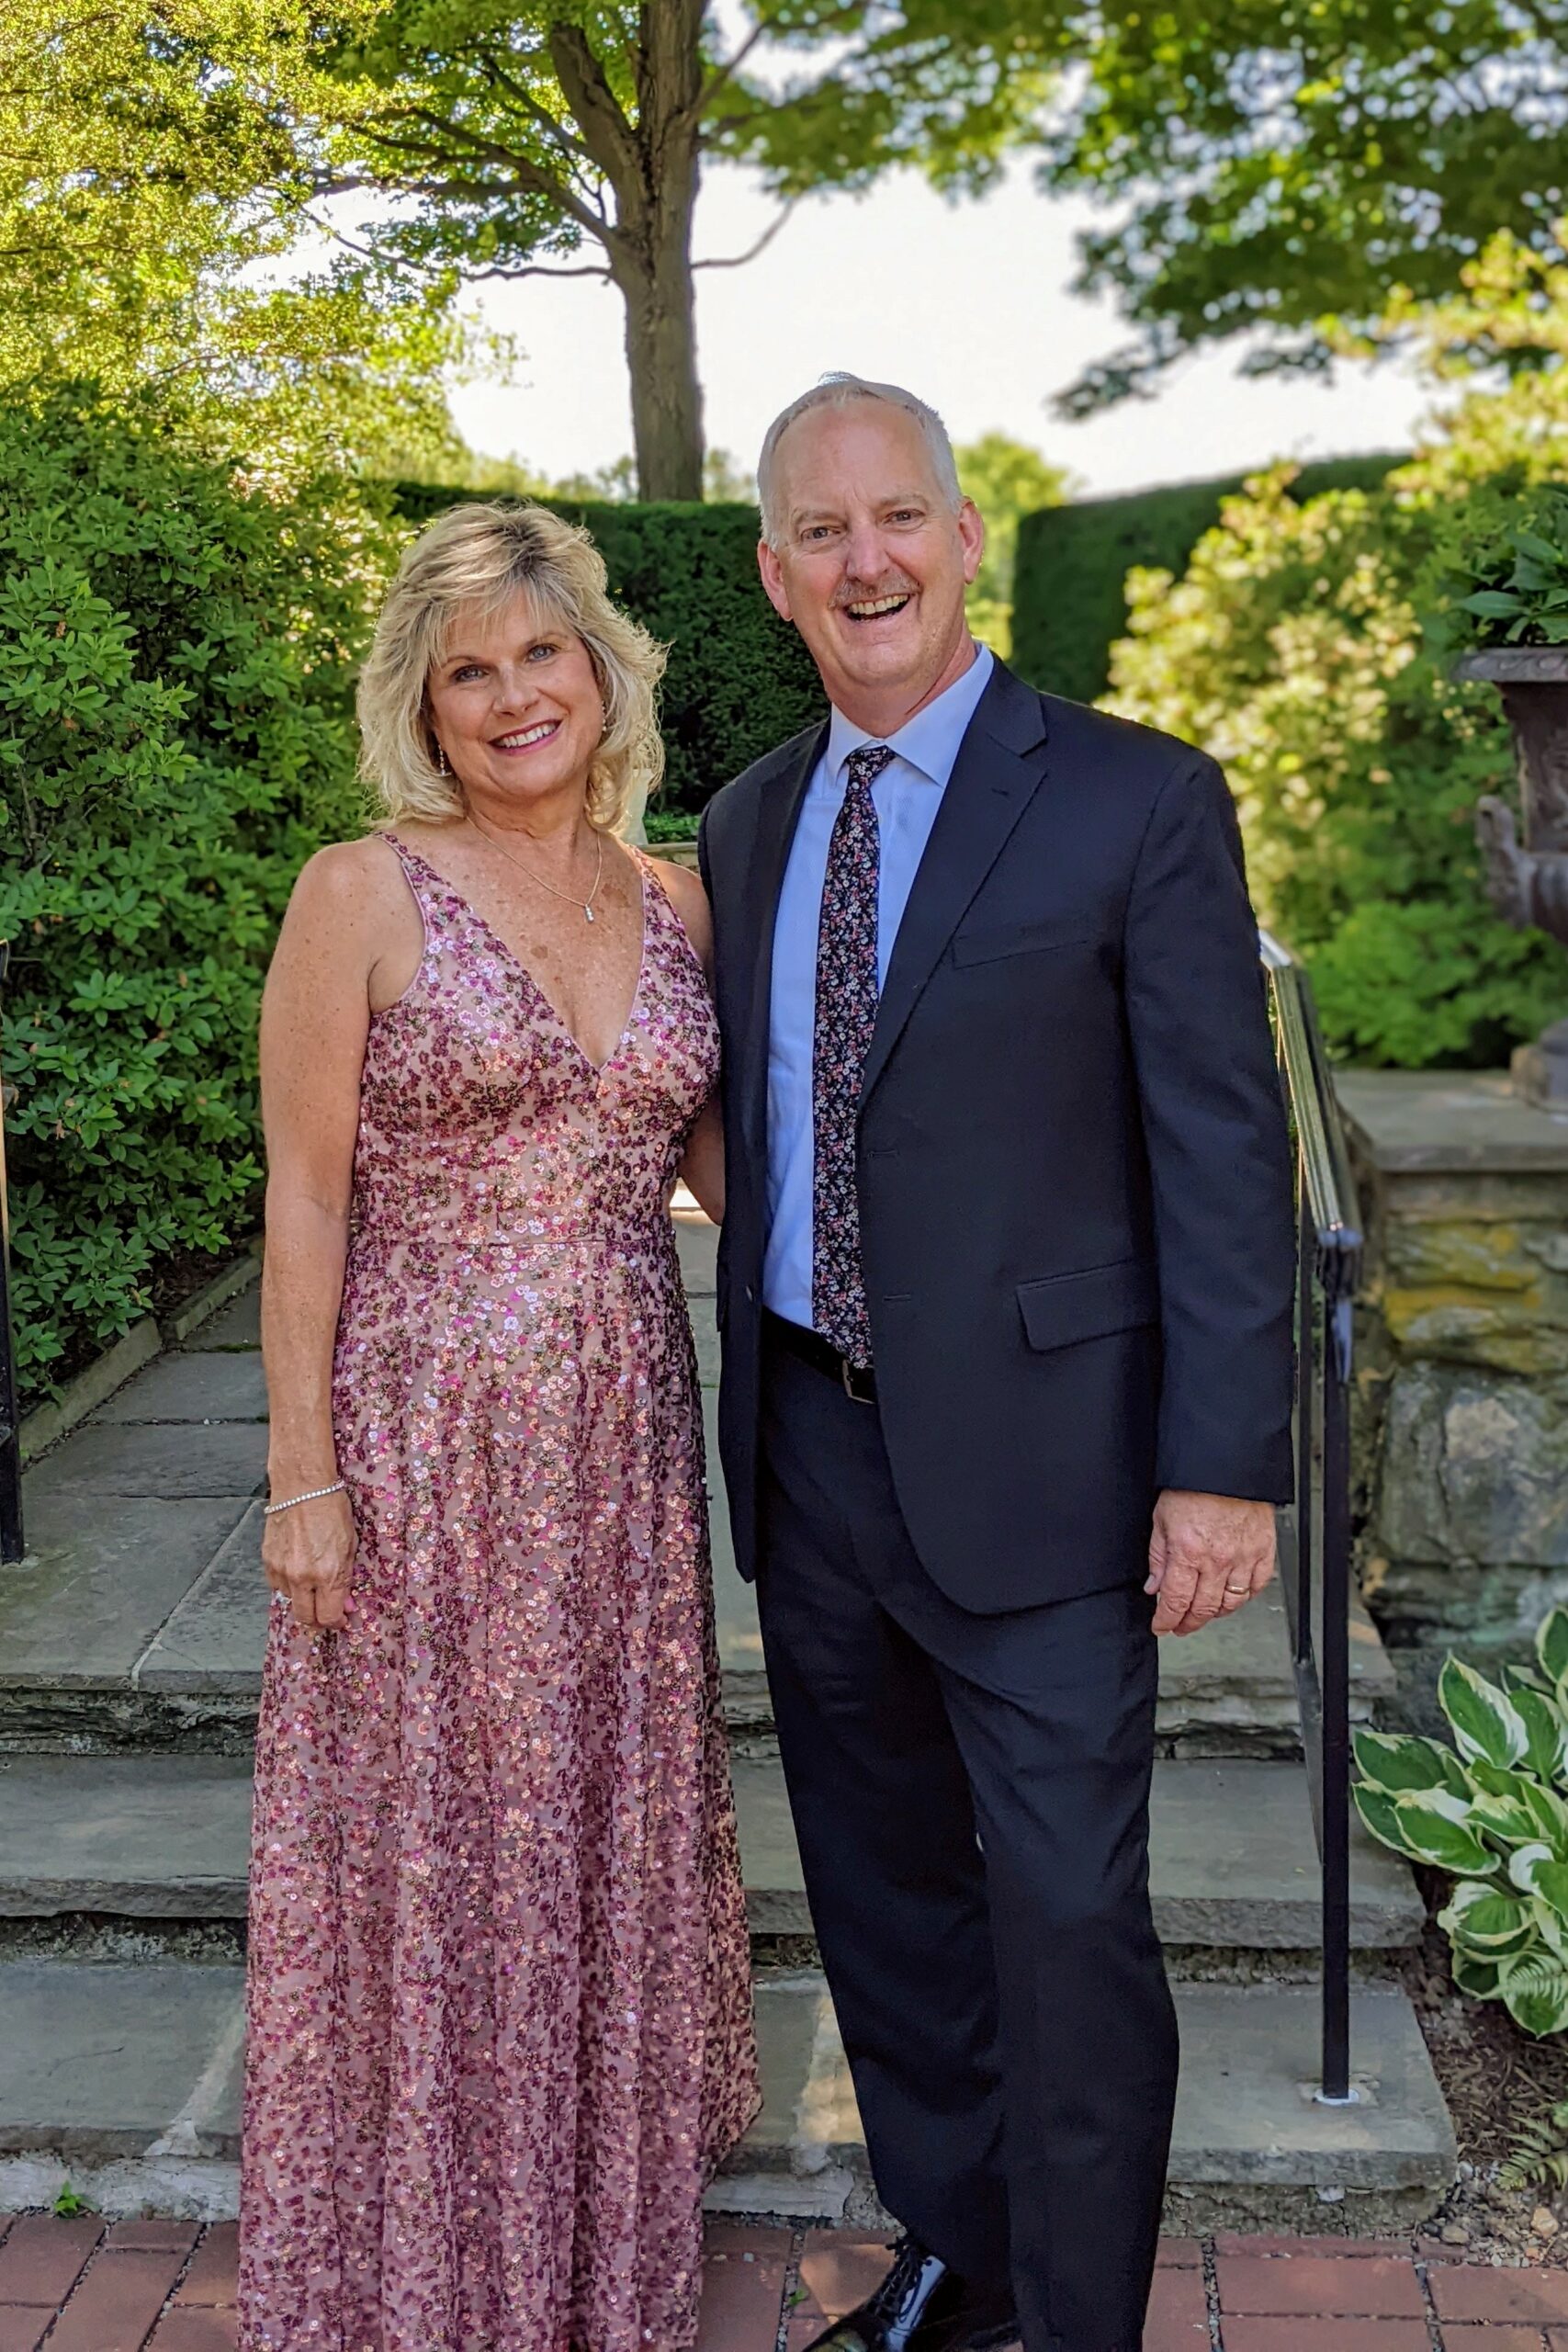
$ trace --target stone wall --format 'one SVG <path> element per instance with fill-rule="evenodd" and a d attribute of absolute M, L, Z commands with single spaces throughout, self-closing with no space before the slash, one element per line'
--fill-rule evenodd
<path fill-rule="evenodd" d="M 1355 1429 L 1362 1589 L 1393 1643 L 1522 1649 L 1543 1610 L 1568 1596 L 1568 1123 L 1519 1103 L 1499 1076 L 1340 1073 L 1337 1086 L 1348 1123 L 1369 1241 L 1359 1327 Z"/>

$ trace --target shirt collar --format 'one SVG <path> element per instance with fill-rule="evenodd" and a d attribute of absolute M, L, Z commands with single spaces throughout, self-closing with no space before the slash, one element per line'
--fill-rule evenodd
<path fill-rule="evenodd" d="M 885 741 L 900 759 L 941 788 L 945 788 L 964 737 L 993 672 L 994 661 L 988 647 L 978 645 L 974 661 L 959 677 L 892 736 L 878 737 L 857 726 L 834 706 L 832 709 L 825 763 L 828 781 L 837 784 L 849 753 L 868 743 Z"/>

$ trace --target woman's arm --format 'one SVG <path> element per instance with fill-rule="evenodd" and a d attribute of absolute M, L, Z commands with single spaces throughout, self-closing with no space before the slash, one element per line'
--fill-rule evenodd
<path fill-rule="evenodd" d="M 721 1104 L 716 1091 L 704 1107 L 690 1134 L 678 1173 L 713 1222 L 722 1223 L 725 1204 L 725 1165 Z M 655 871 L 680 918 L 712 987 L 714 947 L 711 911 L 702 882 L 695 872 L 654 859 Z"/>
<path fill-rule="evenodd" d="M 352 843 L 322 852 L 300 874 L 286 916 L 265 990 L 261 1026 L 261 1086 L 268 1163 L 263 1306 L 263 1348 L 270 1406 L 269 1484 L 276 1502 L 336 1483 L 339 1475 L 332 1419 L 332 1363 L 344 1271 L 360 1081 L 368 1021 L 370 976 L 378 958 L 378 844 Z M 269 1585 L 290 1598 L 297 1624 L 338 1625 L 344 1616 L 355 1544 L 354 1522 L 345 1494 L 338 1493 L 271 1516 L 265 1522 L 263 1562 Z"/>
<path fill-rule="evenodd" d="M 716 1224 L 722 1224 L 725 1209 L 725 1153 L 720 1098 L 716 1091 L 705 1106 L 690 1134 L 680 1166 L 680 1176 L 709 1218 Z"/>

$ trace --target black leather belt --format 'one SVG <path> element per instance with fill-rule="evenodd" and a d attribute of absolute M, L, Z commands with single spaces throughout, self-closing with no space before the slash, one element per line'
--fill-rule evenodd
<path fill-rule="evenodd" d="M 858 1367 L 817 1332 L 764 1308 L 762 1326 L 769 1340 L 840 1385 L 848 1396 L 860 1403 L 875 1404 L 877 1395 L 874 1373 L 870 1367 Z"/>

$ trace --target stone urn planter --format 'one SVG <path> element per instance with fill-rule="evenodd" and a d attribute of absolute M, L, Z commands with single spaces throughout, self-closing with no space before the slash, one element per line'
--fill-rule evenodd
<path fill-rule="evenodd" d="M 1493 796 L 1478 803 L 1475 831 L 1485 861 L 1488 895 L 1503 919 L 1518 927 L 1538 927 L 1568 944 L 1568 647 L 1516 647 L 1489 648 L 1464 655 L 1454 667 L 1458 680 L 1488 682 L 1499 689 L 1514 738 L 1524 822 L 1521 842 L 1510 807 Z M 1567 1019 L 1554 1023 L 1534 1044 L 1517 1048 L 1512 1059 L 1515 1086 L 1528 1100 L 1568 1114 L 1568 1023 Z"/>

